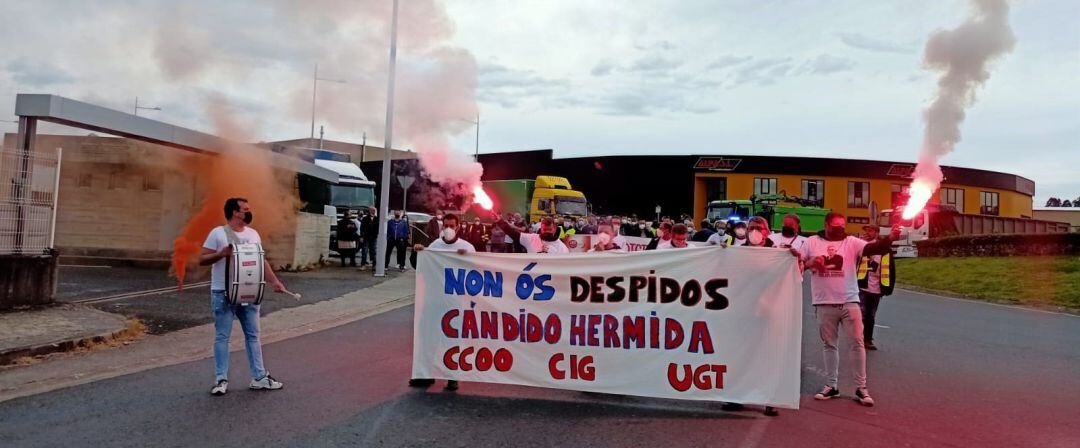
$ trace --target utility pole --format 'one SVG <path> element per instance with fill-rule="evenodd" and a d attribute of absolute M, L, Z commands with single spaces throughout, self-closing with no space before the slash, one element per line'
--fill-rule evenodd
<path fill-rule="evenodd" d="M 362 141 L 362 147 L 361 151 L 360 160 L 361 164 L 365 161 L 366 145 L 366 132 L 367 131 L 363 132 Z"/>
<path fill-rule="evenodd" d="M 151 110 L 159 111 L 163 110 L 159 107 L 147 107 L 139 106 L 139 99 L 137 96 L 135 99 L 135 105 L 134 109 L 133 114 L 137 116 L 140 109 L 147 110 Z"/>
<path fill-rule="evenodd" d="M 399 0 L 393 0 L 393 6 L 389 58 L 388 82 L 387 91 L 386 122 L 383 164 L 382 168 L 380 200 L 379 227 L 375 265 L 375 277 L 381 277 L 385 276 L 387 248 L 387 238 L 389 207 L 389 188 L 391 180 L 391 157 L 393 122 L 396 49 L 398 13 Z"/>
<path fill-rule="evenodd" d="M 316 112 L 316 106 L 317 84 L 320 81 L 332 82 L 342 84 L 346 84 L 346 81 L 337 79 L 318 78 L 318 64 L 316 63 L 314 68 L 313 79 L 312 104 L 311 107 L 311 132 L 309 138 L 309 145 L 313 145 L 314 143 L 315 118 Z"/>

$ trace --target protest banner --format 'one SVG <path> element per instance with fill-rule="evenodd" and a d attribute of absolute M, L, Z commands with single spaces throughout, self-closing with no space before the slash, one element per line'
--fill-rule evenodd
<path fill-rule="evenodd" d="M 566 237 L 565 243 L 571 252 L 587 252 L 589 248 L 598 243 L 597 235 L 593 234 L 574 234 Z M 625 249 L 629 252 L 644 251 L 649 244 L 652 238 L 643 237 L 623 236 L 628 245 Z M 688 245 L 696 247 L 708 246 L 708 244 L 703 242 L 687 241 Z"/>
<path fill-rule="evenodd" d="M 511 384 L 667 398 L 727 401 L 798 409 L 802 309 L 800 277 L 795 259 L 787 250 L 741 247 L 705 247 L 660 251 L 558 255 L 465 253 L 421 251 L 416 281 L 413 377 Z"/>

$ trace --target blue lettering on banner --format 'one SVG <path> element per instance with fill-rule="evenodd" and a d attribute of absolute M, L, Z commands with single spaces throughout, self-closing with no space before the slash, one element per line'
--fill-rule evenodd
<path fill-rule="evenodd" d="M 503 277 L 501 272 L 479 271 L 462 269 L 444 268 L 444 293 L 450 295 L 464 295 L 475 296 L 482 295 L 488 297 L 502 297 Z"/>

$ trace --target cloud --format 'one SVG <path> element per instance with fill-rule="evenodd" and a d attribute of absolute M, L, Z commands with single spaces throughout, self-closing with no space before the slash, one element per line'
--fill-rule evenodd
<path fill-rule="evenodd" d="M 665 73 L 678 68 L 682 65 L 682 61 L 677 60 L 660 55 L 649 55 L 635 61 L 627 70 L 633 72 L 640 72 L 655 73 L 660 72 Z"/>
<path fill-rule="evenodd" d="M 31 61 L 26 58 L 19 58 L 7 63 L 6 70 L 10 73 L 13 80 L 20 85 L 39 87 L 61 84 L 66 84 L 74 82 L 76 78 L 64 70 L 44 60 Z"/>
<path fill-rule="evenodd" d="M 606 76 L 612 73 L 616 66 L 615 64 L 610 61 L 601 61 L 590 71 L 591 75 L 596 76 Z"/>
<path fill-rule="evenodd" d="M 869 36 L 856 33 L 839 33 L 839 37 L 842 43 L 854 48 L 874 52 L 878 52 L 902 54 L 912 54 L 917 50 L 912 46 L 899 44 Z"/>
<path fill-rule="evenodd" d="M 763 86 L 775 83 L 776 79 L 786 76 L 793 69 L 792 57 L 776 57 L 770 58 L 757 59 L 743 65 L 734 72 L 732 81 L 737 85 L 747 84 L 752 83 Z"/>
<path fill-rule="evenodd" d="M 746 62 L 753 58 L 750 56 L 723 55 L 705 67 L 710 70 L 719 70 Z"/>
<path fill-rule="evenodd" d="M 833 56 L 826 54 L 822 54 L 813 59 L 805 61 L 802 66 L 802 71 L 807 73 L 814 74 L 825 75 L 852 70 L 855 65 L 854 61 L 846 58 Z"/>
<path fill-rule="evenodd" d="M 483 102 L 498 104 L 503 107 L 510 108 L 517 107 L 522 101 L 543 101 L 547 104 L 555 106 L 562 104 L 570 104 L 571 100 L 559 101 L 568 97 L 571 91 L 571 83 L 566 79 L 547 78 L 539 75 L 534 71 L 513 69 L 494 63 L 481 65 L 479 69 L 478 99 Z"/>

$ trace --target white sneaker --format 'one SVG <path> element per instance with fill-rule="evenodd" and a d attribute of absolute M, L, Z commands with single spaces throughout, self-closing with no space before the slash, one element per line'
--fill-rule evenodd
<path fill-rule="evenodd" d="M 259 380 L 254 380 L 250 383 L 249 388 L 253 390 L 277 390 L 283 388 L 283 383 L 279 382 L 275 380 L 268 374 L 263 378 Z"/>
<path fill-rule="evenodd" d="M 210 393 L 215 396 L 220 396 L 226 394 L 228 385 L 228 380 L 219 380 L 215 386 L 211 389 Z"/>

